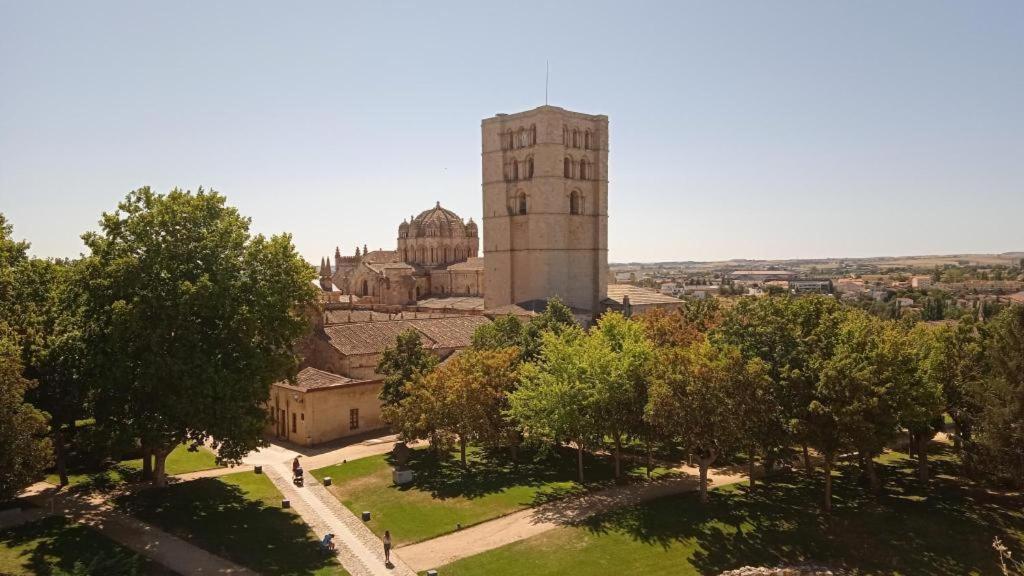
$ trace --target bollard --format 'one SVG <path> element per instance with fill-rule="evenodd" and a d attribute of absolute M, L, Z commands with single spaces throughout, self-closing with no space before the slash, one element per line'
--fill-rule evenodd
<path fill-rule="evenodd" d="M 332 481 L 331 477 L 324 477 L 322 481 L 322 483 L 326 488 L 326 486 L 330 486 L 332 485 Z"/>
<path fill-rule="evenodd" d="M 370 521 L 371 517 L 371 513 L 368 511 L 363 511 L 361 517 L 362 515 L 362 520 L 365 522 Z"/>
<path fill-rule="evenodd" d="M 257 474 L 262 474 L 262 465 L 255 465 L 254 468 L 254 473 Z"/>
<path fill-rule="evenodd" d="M 281 507 L 287 509 L 285 508 L 290 508 L 290 501 L 287 499 L 283 499 L 281 502 Z"/>

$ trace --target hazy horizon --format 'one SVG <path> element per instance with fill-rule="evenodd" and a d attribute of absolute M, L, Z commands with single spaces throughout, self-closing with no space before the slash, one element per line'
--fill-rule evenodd
<path fill-rule="evenodd" d="M 609 262 L 643 262 L 852 258 L 914 255 L 991 254 L 1024 250 L 1024 4 L 1015 0 L 824 3 L 667 2 L 558 4 L 523 2 L 512 8 L 472 2 L 306 3 L 287 7 L 271 3 L 141 4 L 130 2 L 0 2 L 0 208 L 38 256 L 75 256 L 84 249 L 79 238 L 132 189 L 215 188 L 252 220 L 254 233 L 290 232 L 302 256 L 315 263 L 339 246 L 346 256 L 358 245 L 393 250 L 399 222 L 440 202 L 464 217 L 480 220 L 480 120 L 498 113 L 526 110 L 544 103 L 544 62 L 551 61 L 550 104 L 610 116 Z"/>

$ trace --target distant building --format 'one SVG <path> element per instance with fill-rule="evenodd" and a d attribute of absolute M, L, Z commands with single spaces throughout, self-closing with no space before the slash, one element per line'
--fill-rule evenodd
<path fill-rule="evenodd" d="M 683 302 L 677 298 L 661 294 L 652 290 L 625 284 L 612 284 L 607 287 L 607 297 L 602 303 L 606 310 L 618 311 L 628 316 L 634 315 L 653 308 L 659 308 L 674 309 L 682 306 Z"/>
<path fill-rule="evenodd" d="M 918 290 L 926 290 L 930 288 L 933 284 L 933 279 L 929 276 L 915 276 L 911 278 L 911 287 Z"/>
<path fill-rule="evenodd" d="M 801 294 L 813 293 L 830 294 L 833 292 L 833 284 L 831 279 L 825 278 L 823 279 L 796 279 L 789 281 L 789 287 L 794 293 Z"/>
<path fill-rule="evenodd" d="M 740 270 L 733 272 L 729 275 L 731 279 L 738 283 L 745 283 L 749 284 L 758 283 L 775 280 L 789 280 L 795 277 L 796 273 L 791 271 L 777 270 Z"/>
<path fill-rule="evenodd" d="M 679 293 L 680 289 L 679 285 L 674 282 L 664 282 L 660 287 L 660 292 L 664 295 L 671 295 L 673 296 Z"/>

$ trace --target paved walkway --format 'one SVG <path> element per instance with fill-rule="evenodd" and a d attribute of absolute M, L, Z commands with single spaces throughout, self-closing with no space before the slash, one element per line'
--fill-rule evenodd
<path fill-rule="evenodd" d="M 392 553 L 392 566 L 385 566 L 383 544 L 363 523 L 312 477 L 306 474 L 303 488 L 296 487 L 293 482 L 290 461 L 267 464 L 263 470 L 320 539 L 329 532 L 334 534 L 338 558 L 344 568 L 353 576 L 415 576 L 414 572 Z"/>
<path fill-rule="evenodd" d="M 678 473 L 669 478 L 638 484 L 616 487 L 558 501 L 531 509 L 527 509 L 436 538 L 398 548 L 397 552 L 410 567 L 417 571 L 440 567 L 459 559 L 471 556 L 537 535 L 561 526 L 572 525 L 596 514 L 666 496 L 694 490 L 698 487 L 698 470 L 694 467 L 682 466 L 673 470 Z M 708 475 L 711 486 L 719 486 L 744 481 L 748 477 L 739 473 L 711 470 Z"/>

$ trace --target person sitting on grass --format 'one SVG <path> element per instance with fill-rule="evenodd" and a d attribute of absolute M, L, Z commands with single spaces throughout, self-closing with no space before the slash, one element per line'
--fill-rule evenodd
<path fill-rule="evenodd" d="M 328 551 L 335 551 L 336 547 L 333 541 L 334 537 L 334 533 L 327 533 L 323 538 L 321 545 L 321 549 Z"/>

